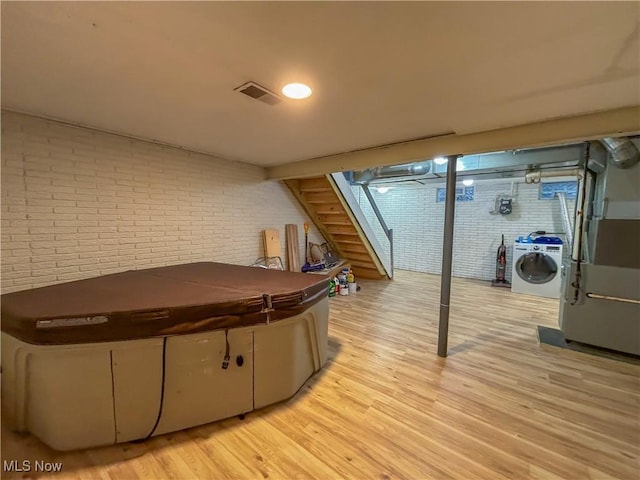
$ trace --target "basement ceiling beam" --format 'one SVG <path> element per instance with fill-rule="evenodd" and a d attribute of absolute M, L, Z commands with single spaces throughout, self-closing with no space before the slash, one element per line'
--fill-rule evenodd
<path fill-rule="evenodd" d="M 621 136 L 634 135 L 640 133 L 640 106 L 634 106 L 513 127 L 463 135 L 453 134 L 434 137 L 294 162 L 267 168 L 268 179 L 284 179 L 308 177 L 343 171 L 358 170 L 380 166 L 400 164 L 450 155 L 466 155 L 534 147 L 565 144 L 598 139 L 608 136 Z"/>

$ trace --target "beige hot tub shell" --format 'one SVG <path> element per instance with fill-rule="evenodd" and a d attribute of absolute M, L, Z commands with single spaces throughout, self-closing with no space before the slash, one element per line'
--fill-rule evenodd
<path fill-rule="evenodd" d="M 58 345 L 37 345 L 26 343 L 2 332 L 2 397 L 3 419 L 13 430 L 30 432 L 55 450 L 69 450 L 111 444 L 146 438 L 152 431 L 154 436 L 211 422 L 251 411 L 291 397 L 326 362 L 328 335 L 328 299 L 324 298 L 298 315 L 266 324 L 182 335 L 113 342 Z M 222 368 L 226 347 L 225 334 L 228 338 L 230 361 L 227 369 Z M 164 369 L 164 395 L 162 392 Z"/>

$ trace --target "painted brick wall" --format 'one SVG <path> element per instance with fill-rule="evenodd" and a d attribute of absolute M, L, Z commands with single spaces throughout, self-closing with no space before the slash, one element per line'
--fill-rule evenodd
<path fill-rule="evenodd" d="M 560 208 L 558 200 L 538 200 L 538 186 L 517 182 L 515 190 L 516 196 L 512 214 L 506 216 L 491 215 L 496 195 L 511 192 L 511 182 L 503 180 L 475 182 L 475 200 L 470 202 L 457 202 L 455 216 L 453 276 L 489 280 L 495 278 L 495 260 L 501 234 L 505 234 L 505 243 L 507 247 L 507 279 L 511 279 L 512 252 L 514 240 L 520 235 L 527 236 L 531 231 L 563 232 Z M 417 187 L 405 185 L 397 185 L 385 194 L 378 193 L 375 188 L 371 190 L 388 226 L 394 230 L 394 254 L 395 268 L 439 274 L 441 270 L 444 217 L 444 203 L 436 203 L 436 188 L 445 187 L 443 183 Z M 377 221 L 361 188 L 354 186 L 353 191 L 371 224 L 375 225 Z M 569 211 L 573 213 L 574 201 L 568 200 Z M 374 227 L 377 237 L 383 235 L 380 229 Z"/>
<path fill-rule="evenodd" d="M 302 225 L 308 218 L 288 189 L 281 182 L 265 181 L 265 170 L 259 166 L 222 160 L 210 156 L 71 126 L 16 113 L 2 112 L 2 245 L 2 293 L 127 270 L 207 260 L 249 265 L 262 254 L 261 229 L 280 228 L 284 254 L 284 224 L 293 223 L 299 225 L 300 251 L 304 253 L 304 234 Z M 311 233 L 312 240 L 319 241 L 315 227 Z"/>

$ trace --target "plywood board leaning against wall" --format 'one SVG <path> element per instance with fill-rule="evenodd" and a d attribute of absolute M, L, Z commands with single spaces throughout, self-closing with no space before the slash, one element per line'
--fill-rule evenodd
<path fill-rule="evenodd" d="M 265 229 L 263 233 L 264 235 L 264 249 L 266 257 L 278 257 L 282 258 L 282 254 L 280 238 L 279 230 L 275 229 Z"/>
<path fill-rule="evenodd" d="M 287 224 L 285 227 L 286 238 L 287 266 L 288 270 L 294 272 L 301 272 L 298 230 L 297 225 L 293 224 Z"/>

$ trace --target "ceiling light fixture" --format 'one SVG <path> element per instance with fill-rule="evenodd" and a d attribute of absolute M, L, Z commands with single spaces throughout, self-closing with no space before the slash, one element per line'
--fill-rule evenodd
<path fill-rule="evenodd" d="M 447 159 L 443 157 L 437 157 L 432 160 L 438 165 L 442 165 L 446 163 L 447 163 Z"/>
<path fill-rule="evenodd" d="M 474 181 L 473 179 L 465 179 L 461 182 L 466 186 L 470 186 L 473 185 Z"/>
<path fill-rule="evenodd" d="M 377 189 L 378 193 L 383 194 L 388 192 L 389 191 L 389 187 L 377 187 Z"/>
<path fill-rule="evenodd" d="M 282 90 L 283 95 L 289 98 L 296 99 L 303 99 L 309 97 L 312 93 L 312 89 L 308 86 L 304 84 L 300 83 L 291 83 L 284 86 Z"/>

